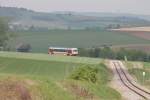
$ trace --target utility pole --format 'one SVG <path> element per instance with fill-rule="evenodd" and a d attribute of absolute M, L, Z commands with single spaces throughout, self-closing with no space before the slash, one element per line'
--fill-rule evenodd
<path fill-rule="evenodd" d="M 124 57 L 125 62 L 129 61 L 127 60 L 127 56 L 124 56 Z"/>
<path fill-rule="evenodd" d="M 144 86 L 145 77 L 146 73 L 144 71 L 143 73 L 143 84 Z"/>

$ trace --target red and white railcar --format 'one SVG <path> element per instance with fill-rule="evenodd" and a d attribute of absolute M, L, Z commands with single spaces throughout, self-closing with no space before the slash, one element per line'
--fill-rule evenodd
<path fill-rule="evenodd" d="M 53 47 L 49 47 L 48 54 L 53 55 L 61 55 L 74 56 L 78 55 L 78 49 L 76 48 L 67 48 Z"/>

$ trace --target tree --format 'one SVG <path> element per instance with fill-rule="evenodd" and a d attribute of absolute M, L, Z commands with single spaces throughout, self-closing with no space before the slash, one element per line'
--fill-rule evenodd
<path fill-rule="evenodd" d="M 22 43 L 18 45 L 16 49 L 17 49 L 18 52 L 30 52 L 31 48 L 31 45 L 29 44 Z"/>
<path fill-rule="evenodd" d="M 6 44 L 9 39 L 9 34 L 8 33 L 9 27 L 8 29 L 8 24 L 5 20 L 4 18 L 0 18 L 0 47 L 1 47 L 5 48 L 7 44 Z"/>
<path fill-rule="evenodd" d="M 107 58 L 114 59 L 115 58 L 115 54 L 111 48 L 109 47 L 105 47 L 101 49 L 100 52 L 99 56 L 102 58 Z"/>
<path fill-rule="evenodd" d="M 100 48 L 94 48 L 94 57 L 99 57 L 100 55 Z"/>
<path fill-rule="evenodd" d="M 118 29 L 122 26 L 119 24 L 118 24 L 116 25 L 116 29 Z"/>

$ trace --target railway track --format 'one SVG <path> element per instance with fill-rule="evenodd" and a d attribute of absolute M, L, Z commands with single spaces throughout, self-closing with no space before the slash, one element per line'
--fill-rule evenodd
<path fill-rule="evenodd" d="M 127 88 L 135 93 L 146 100 L 150 100 L 150 93 L 147 91 L 141 88 L 133 83 L 132 82 L 128 77 L 126 73 L 122 67 L 121 68 L 122 64 L 121 66 L 120 62 L 116 61 L 113 61 L 113 64 L 118 75 L 121 81 L 126 88 L 127 86 Z"/>

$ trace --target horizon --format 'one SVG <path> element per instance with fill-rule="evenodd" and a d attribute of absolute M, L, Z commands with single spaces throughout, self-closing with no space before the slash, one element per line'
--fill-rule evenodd
<path fill-rule="evenodd" d="M 1 6 L 0 4 L 0 7 L 4 7 L 9 8 L 10 7 L 11 8 L 15 8 L 22 9 L 20 8 L 24 9 L 36 12 L 43 13 L 58 13 L 56 12 L 61 13 L 97 13 L 101 14 L 99 13 L 110 14 L 122 14 L 135 15 L 139 15 L 150 16 L 150 14 L 144 14 L 132 13 L 118 12 L 106 12 L 98 11 L 100 12 L 96 11 L 65 11 L 61 10 L 57 11 L 48 11 L 50 12 L 44 11 L 37 11 L 33 9 L 26 8 L 22 7 L 18 7 L 8 6 Z"/>
<path fill-rule="evenodd" d="M 0 6 L 9 7 L 13 7 L 24 8 L 38 12 L 73 12 L 87 12 L 104 13 L 112 13 L 125 14 L 129 14 L 146 15 L 150 15 L 150 5 L 149 7 L 150 1 L 146 0 L 140 1 L 135 0 L 129 1 L 131 0 L 121 1 L 120 3 L 120 0 L 99 0 L 101 1 L 95 0 L 87 0 L 89 1 L 81 0 L 83 1 L 75 0 L 77 1 L 71 0 L 73 1 L 66 0 L 62 0 L 62 1 L 58 3 L 58 0 L 53 1 L 51 0 L 46 0 L 40 1 L 32 0 L 0 0 Z"/>

